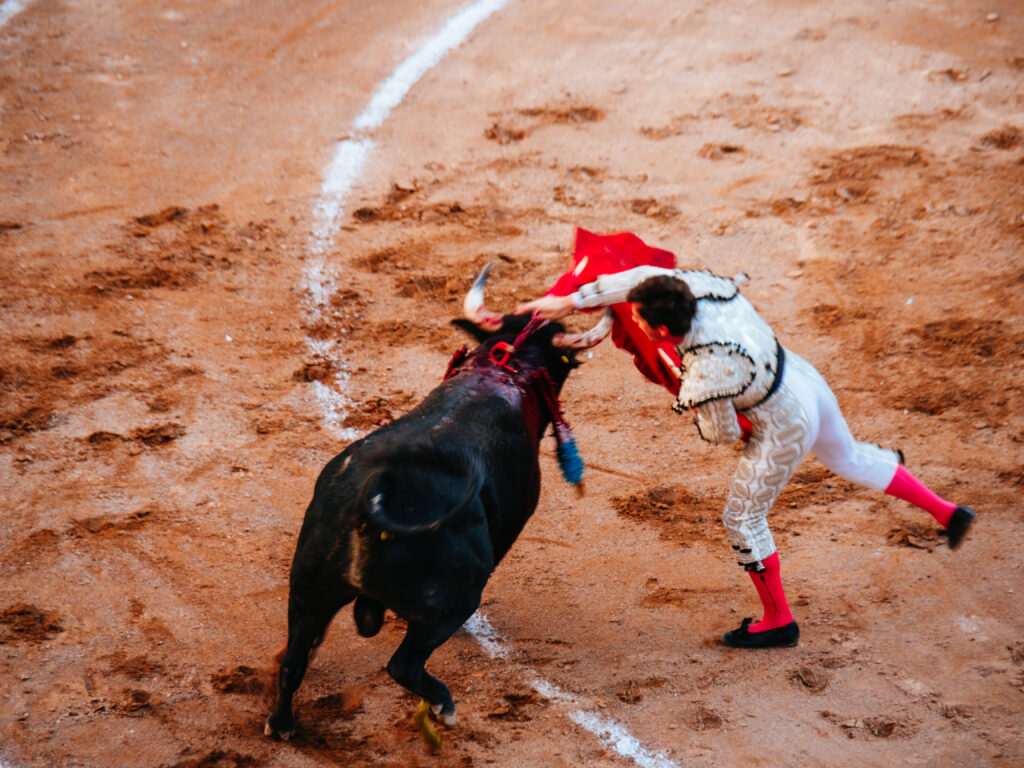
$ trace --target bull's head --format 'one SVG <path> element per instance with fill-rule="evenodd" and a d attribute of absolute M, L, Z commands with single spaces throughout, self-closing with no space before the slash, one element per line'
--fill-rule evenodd
<path fill-rule="evenodd" d="M 510 371 L 520 386 L 531 382 L 554 426 L 558 460 L 564 477 L 582 493 L 583 463 L 578 454 L 572 432 L 561 413 L 557 394 L 569 374 L 578 364 L 575 358 L 575 352 L 595 346 L 611 332 L 614 317 L 609 310 L 595 327 L 583 333 L 567 333 L 559 322 L 535 323 L 529 315 L 499 314 L 485 309 L 483 297 L 485 283 L 490 270 L 489 264 L 481 272 L 464 301 L 465 317 L 453 322 L 472 334 L 480 343 L 479 347 L 468 355 L 470 366 L 479 365 L 486 360 Z"/>
<path fill-rule="evenodd" d="M 484 287 L 492 265 L 486 265 L 464 299 L 464 309 L 465 319 L 456 323 L 470 332 L 481 342 L 500 334 L 520 333 L 531 319 L 527 316 L 502 315 L 486 309 L 484 305 Z M 567 333 L 561 323 L 551 323 L 544 336 L 553 347 L 566 350 L 582 350 L 595 346 L 607 337 L 612 329 L 614 315 L 609 311 L 605 312 L 600 321 L 588 331 L 577 333 Z"/>

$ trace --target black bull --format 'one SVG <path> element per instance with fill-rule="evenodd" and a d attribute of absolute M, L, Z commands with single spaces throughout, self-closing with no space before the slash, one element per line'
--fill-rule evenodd
<path fill-rule="evenodd" d="M 483 587 L 538 505 L 540 483 L 539 442 L 552 418 L 558 392 L 576 363 L 573 350 L 553 345 L 566 337 L 556 322 L 521 338 L 527 317 L 509 315 L 500 319 L 490 314 L 485 324 L 459 322 L 481 342 L 415 410 L 348 446 L 321 470 L 300 532 L 290 575 L 287 645 L 280 665 L 277 703 L 266 723 L 266 734 L 290 738 L 296 727 L 291 700 L 303 678 L 312 651 L 319 645 L 331 620 L 342 607 L 353 601 L 358 634 L 369 638 L 381 629 L 385 608 L 407 621 L 407 633 L 386 668 L 398 684 L 423 698 L 446 723 L 455 723 L 455 705 L 448 687 L 423 669 L 426 661 L 478 609 Z M 502 366 L 495 363 L 517 338 L 522 343 Z"/>

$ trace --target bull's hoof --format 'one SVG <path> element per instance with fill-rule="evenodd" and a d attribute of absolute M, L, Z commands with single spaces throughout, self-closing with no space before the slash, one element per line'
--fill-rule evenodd
<path fill-rule="evenodd" d="M 284 741 L 290 740 L 294 734 L 296 730 L 294 722 L 291 727 L 287 729 L 276 728 L 271 721 L 272 718 L 268 717 L 265 723 L 265 727 L 264 732 L 267 737 L 276 737 Z"/>
<path fill-rule="evenodd" d="M 436 717 L 447 726 L 452 727 L 456 725 L 456 714 L 453 707 L 451 712 L 445 713 L 443 704 L 434 704 L 430 707 Z"/>
<path fill-rule="evenodd" d="M 436 748 L 440 747 L 441 743 L 441 738 L 431 722 L 430 717 L 431 708 L 428 702 L 424 698 L 414 714 L 413 720 L 417 728 L 421 735 L 428 744 Z"/>

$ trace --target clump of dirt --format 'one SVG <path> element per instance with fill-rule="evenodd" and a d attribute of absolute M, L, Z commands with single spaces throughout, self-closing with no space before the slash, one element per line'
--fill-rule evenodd
<path fill-rule="evenodd" d="M 1024 138 L 1021 129 L 1009 125 L 990 132 L 981 137 L 979 144 L 984 147 L 1001 150 L 1009 150 L 1014 149 L 1020 146 Z"/>
<path fill-rule="evenodd" d="M 72 521 L 66 531 L 65 535 L 77 538 L 96 536 L 100 537 L 109 536 L 115 536 L 128 532 L 135 532 L 156 521 L 157 517 L 157 510 L 153 508 L 146 508 L 124 515 L 101 515 Z"/>
<path fill-rule="evenodd" d="M 209 752 L 199 757 L 189 759 L 173 764 L 168 768 L 253 768 L 262 762 L 253 757 L 244 755 L 232 750 L 223 750 L 217 749 Z"/>
<path fill-rule="evenodd" d="M 138 428 L 131 433 L 131 439 L 151 447 L 160 446 L 180 438 L 185 435 L 185 429 L 183 425 L 176 423 L 167 423 L 150 427 Z"/>
<path fill-rule="evenodd" d="M 55 635 L 65 631 L 58 614 L 40 609 L 33 605 L 24 603 L 17 603 L 4 609 L 0 614 L 0 626 L 2 630 L 0 637 L 0 644 L 8 644 L 25 643 L 37 645 L 44 643 Z"/>
<path fill-rule="evenodd" d="M 135 218 L 135 222 L 144 227 L 149 228 L 155 228 L 167 223 L 187 214 L 188 210 L 178 206 L 170 206 L 158 212 L 144 215 Z"/>
<path fill-rule="evenodd" d="M 143 717 L 150 713 L 158 703 L 158 698 L 148 691 L 137 689 L 129 689 L 125 688 L 122 692 L 120 701 L 115 704 L 115 710 L 121 714 L 131 717 Z"/>
<path fill-rule="evenodd" d="M 565 105 L 554 107 L 532 108 L 519 109 L 518 113 L 527 117 L 536 118 L 545 124 L 580 124 L 596 122 L 606 119 L 604 110 L 590 105 Z"/>
<path fill-rule="evenodd" d="M 698 541 L 710 541 L 719 544 L 723 535 L 720 522 L 721 512 L 720 501 L 694 497 L 688 490 L 680 486 L 655 486 L 639 493 L 624 497 L 612 497 L 611 502 L 618 515 L 657 528 L 660 537 L 686 547 Z"/>
<path fill-rule="evenodd" d="M 185 435 L 185 427 L 178 423 L 166 423 L 147 427 L 141 427 L 134 430 L 127 436 L 104 430 L 99 431 L 89 434 L 85 439 L 86 443 L 96 448 L 111 447 L 118 443 L 133 443 L 152 448 L 165 445 Z"/>
<path fill-rule="evenodd" d="M 399 391 L 395 391 L 385 396 L 372 397 L 358 404 L 346 417 L 344 421 L 345 426 L 360 430 L 368 430 L 385 425 L 393 421 L 405 411 L 414 398 L 411 394 Z"/>
<path fill-rule="evenodd" d="M 358 713 L 362 711 L 364 697 L 363 691 L 357 688 L 351 688 L 344 691 L 320 697 L 309 705 L 310 709 L 316 712 L 316 718 L 335 720 L 353 720 Z"/>
<path fill-rule="evenodd" d="M 429 200 L 426 195 L 418 195 L 398 203 L 392 202 L 387 195 L 378 205 L 365 205 L 355 208 L 352 213 L 352 219 L 359 225 L 374 225 L 397 222 L 412 222 L 435 225 L 439 228 L 452 228 L 462 231 L 475 231 L 497 237 L 516 237 L 524 232 L 518 223 L 534 217 L 536 212 L 527 210 L 511 211 L 491 205 L 468 205 L 456 200 Z"/>
<path fill-rule="evenodd" d="M 1010 660 L 1017 665 L 1024 665 L 1024 642 L 1020 642 L 1013 646 L 1008 646 L 1007 649 L 1010 653 Z"/>
<path fill-rule="evenodd" d="M 831 680 L 831 676 L 823 670 L 812 666 L 802 666 L 790 673 L 790 680 L 806 691 L 813 694 L 819 695 L 825 692 Z"/>
<path fill-rule="evenodd" d="M 414 254 L 416 261 L 421 260 L 430 255 L 430 251 L 419 245 L 410 245 L 399 248 L 392 247 L 376 250 L 365 256 L 355 259 L 352 263 L 359 268 L 374 273 L 385 273 L 412 269 L 414 265 Z"/>
<path fill-rule="evenodd" d="M 521 141 L 526 138 L 527 134 L 526 130 L 510 128 L 501 125 L 495 121 L 484 133 L 485 137 L 489 140 L 505 145 Z"/>
<path fill-rule="evenodd" d="M 336 367 L 332 360 L 326 359 L 319 359 L 312 361 L 303 363 L 303 365 L 292 374 L 292 379 L 296 381 L 306 382 L 319 381 L 325 381 L 331 378 L 336 372 Z"/>
<path fill-rule="evenodd" d="M 908 334 L 914 338 L 912 344 L 914 352 L 932 357 L 957 356 L 965 363 L 972 357 L 985 358 L 1003 358 L 1021 350 L 1024 345 L 1024 339 L 1013 334 L 1000 319 L 980 319 L 968 317 L 958 317 L 952 319 L 936 321 L 909 329 Z"/>
<path fill-rule="evenodd" d="M 677 136 L 683 135 L 690 131 L 695 130 L 690 124 L 700 121 L 700 116 L 696 114 L 686 114 L 672 117 L 669 124 L 656 127 L 652 126 L 644 126 L 639 129 L 640 135 L 650 140 L 657 141 L 662 141 Z"/>
<path fill-rule="evenodd" d="M 467 274 L 448 274 L 432 275 L 420 273 L 399 278 L 396 283 L 398 295 L 419 300 L 428 299 L 446 302 L 452 302 L 463 298 L 471 285 L 474 277 Z"/>
<path fill-rule="evenodd" d="M 844 718 L 824 710 L 821 714 L 824 719 L 842 729 L 848 738 L 888 739 L 893 738 L 906 738 L 914 732 L 913 725 L 898 718 L 886 716 L 872 716 L 860 718 Z"/>
<path fill-rule="evenodd" d="M 827 505 L 863 492 L 858 486 L 839 477 L 817 462 L 809 462 L 798 469 L 777 499 L 774 505 L 775 510 L 803 507 L 809 505 Z"/>
<path fill-rule="evenodd" d="M 32 405 L 22 410 L 0 414 L 0 444 L 9 444 L 19 437 L 24 437 L 32 433 L 51 429 L 61 422 L 62 417 L 45 405 Z"/>
<path fill-rule="evenodd" d="M 761 96 L 753 93 L 743 94 L 726 93 L 705 105 L 702 114 L 728 119 L 733 126 L 742 130 L 752 129 L 761 132 L 771 132 L 794 131 L 805 123 L 799 108 L 780 104 L 764 104 Z"/>
<path fill-rule="evenodd" d="M 732 157 L 737 156 L 743 153 L 743 147 L 731 144 L 725 144 L 705 143 L 698 152 L 698 157 L 704 158 L 716 161 L 722 160 L 728 157 Z"/>
<path fill-rule="evenodd" d="M 918 147 L 890 145 L 860 147 L 835 153 L 815 163 L 817 170 L 810 180 L 815 189 L 814 194 L 819 202 L 826 205 L 863 205 L 875 199 L 880 194 L 874 183 L 882 180 L 885 173 L 898 169 L 917 166 L 926 167 L 928 163 L 924 151 Z"/>
<path fill-rule="evenodd" d="M 522 692 L 504 693 L 503 701 L 492 706 L 487 713 L 487 718 L 518 722 L 527 722 L 533 720 L 533 711 L 548 706 L 547 700 L 538 697 L 532 693 Z"/>
<path fill-rule="evenodd" d="M 435 342 L 440 349 L 446 350 L 452 347 L 452 329 L 448 324 L 436 323 L 419 323 L 406 320 L 387 320 L 376 323 L 371 323 L 365 327 L 355 337 L 360 343 L 379 348 L 395 348 L 411 343 Z M 440 370 L 436 372 L 438 382 L 445 371 Z"/>
<path fill-rule="evenodd" d="M 718 730 L 722 728 L 724 724 L 724 720 L 720 714 L 707 706 L 697 705 L 686 710 L 683 714 L 683 722 L 690 729 L 696 732 L 701 733 Z"/>
<path fill-rule="evenodd" d="M 939 542 L 939 534 L 935 527 L 922 522 L 908 522 L 899 527 L 892 528 L 887 535 L 887 539 L 892 546 L 902 546 L 920 549 L 932 552 Z"/>
<path fill-rule="evenodd" d="M 261 694 L 266 688 L 265 684 L 257 670 L 249 666 L 241 665 L 231 669 L 222 671 L 212 674 L 210 680 L 214 690 L 222 693 Z"/>
<path fill-rule="evenodd" d="M 558 106 L 516 109 L 510 112 L 492 114 L 494 121 L 484 132 L 484 137 L 501 145 L 507 145 L 523 141 L 536 131 L 544 127 L 554 125 L 564 125 L 577 126 L 601 121 L 605 119 L 605 112 L 601 108 L 583 104 L 566 104 Z"/>
<path fill-rule="evenodd" d="M 100 295 L 108 295 L 114 292 L 141 291 L 158 288 L 169 288 L 180 289 L 195 284 L 197 280 L 196 273 L 187 269 L 169 269 L 158 265 L 140 269 L 128 268 L 117 270 L 100 270 L 88 272 L 84 276 L 90 290 Z"/>
<path fill-rule="evenodd" d="M 679 209 L 672 205 L 663 203 L 651 198 L 644 199 L 635 199 L 628 202 L 627 207 L 631 212 L 639 215 L 656 220 L 667 221 L 672 219 L 679 215 Z"/>
<path fill-rule="evenodd" d="M 646 608 L 654 608 L 669 606 L 687 610 L 691 610 L 704 602 L 709 595 L 713 594 L 714 590 L 687 588 L 663 587 L 655 587 L 642 598 L 639 605 Z"/>
<path fill-rule="evenodd" d="M 162 674 L 164 670 L 164 665 L 145 656 L 137 656 L 129 657 L 123 652 L 119 651 L 109 656 L 107 660 L 110 664 L 110 669 L 112 673 L 124 675 L 132 679 L 141 680 Z"/>
<path fill-rule="evenodd" d="M 25 537 L 20 544 L 12 549 L 8 562 L 14 567 L 20 567 L 23 563 L 30 562 L 39 557 L 44 557 L 55 552 L 63 537 L 50 527 L 32 532 Z"/>
<path fill-rule="evenodd" d="M 668 681 L 664 678 L 660 677 L 652 677 L 642 680 L 636 680 L 630 679 L 616 691 L 616 695 L 619 700 L 628 704 L 639 704 L 643 699 L 643 692 L 646 690 L 658 689 L 665 685 Z"/>

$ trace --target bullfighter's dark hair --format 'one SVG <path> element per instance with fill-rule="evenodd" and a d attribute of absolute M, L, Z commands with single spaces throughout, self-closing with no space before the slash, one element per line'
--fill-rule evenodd
<path fill-rule="evenodd" d="M 682 337 L 688 333 L 696 310 L 696 299 L 685 280 L 669 275 L 657 275 L 647 279 L 630 290 L 626 300 L 636 304 L 638 313 L 653 329 L 664 325 L 673 336 Z"/>

